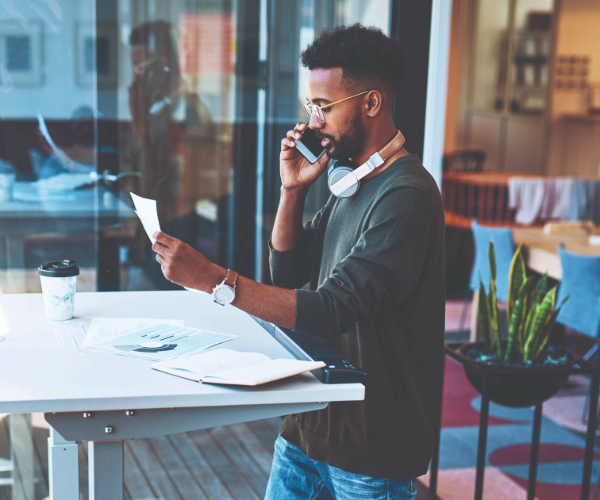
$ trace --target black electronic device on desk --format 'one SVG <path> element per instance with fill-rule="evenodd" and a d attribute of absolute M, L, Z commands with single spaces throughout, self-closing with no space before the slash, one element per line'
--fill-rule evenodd
<path fill-rule="evenodd" d="M 306 360 L 322 361 L 327 365 L 323 368 L 312 372 L 324 384 L 358 383 L 366 384 L 366 373 L 354 365 L 326 340 L 316 336 L 301 333 L 266 322 L 257 318 L 253 317 L 263 328 L 281 344 L 297 359 Z"/>

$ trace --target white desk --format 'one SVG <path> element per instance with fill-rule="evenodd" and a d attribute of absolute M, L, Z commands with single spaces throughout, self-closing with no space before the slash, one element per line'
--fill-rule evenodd
<path fill-rule="evenodd" d="M 121 500 L 123 496 L 123 439 L 158 436 L 325 408 L 329 401 L 364 400 L 364 386 L 360 384 L 324 385 L 310 373 L 256 388 L 242 388 L 200 384 L 152 370 L 149 361 L 84 350 L 79 354 L 72 339 L 71 328 L 80 343 L 83 337 L 81 325 L 88 326 L 93 317 L 139 317 L 184 319 L 187 327 L 199 327 L 240 336 L 222 347 L 263 352 L 271 357 L 294 358 L 291 354 L 248 315 L 231 306 L 222 307 L 213 303 L 210 296 L 184 291 L 152 292 L 80 293 L 75 298 L 75 317 L 69 322 L 54 322 L 45 319 L 41 294 L 0 295 L 0 334 L 7 338 L 0 345 L 0 413 L 44 412 L 50 426 L 49 451 L 50 498 L 54 500 L 79 499 L 77 441 L 89 441 L 89 476 L 90 500 Z"/>

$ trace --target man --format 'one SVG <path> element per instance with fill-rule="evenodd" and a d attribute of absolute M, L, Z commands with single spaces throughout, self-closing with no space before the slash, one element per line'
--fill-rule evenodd
<path fill-rule="evenodd" d="M 361 181 L 360 189 L 352 198 L 330 198 L 325 207 L 304 228 L 301 223 L 304 203 L 310 185 L 325 171 L 328 159 L 351 158 L 359 166 L 384 147 L 397 135 L 391 112 L 395 91 L 403 72 L 402 52 L 397 44 L 378 30 L 357 25 L 322 33 L 302 54 L 302 62 L 310 71 L 305 84 L 311 112 L 310 123 L 328 152 L 312 165 L 295 149 L 305 125 L 299 123 L 282 141 L 280 159 L 282 185 L 280 202 L 271 241 L 271 269 L 274 288 L 239 277 L 233 305 L 261 318 L 301 332 L 325 337 L 352 362 L 368 373 L 365 401 L 332 403 L 324 410 L 287 416 L 275 445 L 275 452 L 267 499 L 392 499 L 414 499 L 415 477 L 426 473 L 439 432 L 443 373 L 445 287 L 444 270 L 444 214 L 439 189 L 418 158 L 403 147 Z M 210 263 L 191 248 L 157 232 L 156 256 L 169 280 L 209 292 L 225 277 L 226 270 Z M 310 279 L 311 290 L 301 289 Z"/>

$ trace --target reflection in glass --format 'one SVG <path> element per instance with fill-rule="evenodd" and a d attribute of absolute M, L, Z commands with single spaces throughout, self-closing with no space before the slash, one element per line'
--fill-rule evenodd
<path fill-rule="evenodd" d="M 82 84 L 78 78 L 77 57 L 87 47 L 78 45 L 74 32 L 77 26 L 92 26 L 94 6 L 93 0 L 58 0 L 51 2 L 16 2 L 9 0 L 0 3 L 0 223 L 0 293 L 23 292 L 39 292 L 41 288 L 37 271 L 38 265 L 53 260 L 75 258 L 82 269 L 80 290 L 96 290 L 96 272 L 97 214 L 106 210 L 100 202 L 105 192 L 95 181 L 94 90 L 91 84 Z M 118 210 L 117 197 L 107 192 L 107 201 L 114 204 L 113 213 Z M 40 123 L 44 124 L 46 138 L 41 131 Z"/>
<path fill-rule="evenodd" d="M 122 1 L 119 11 L 125 14 L 118 20 L 122 26 L 132 26 L 126 46 L 129 57 L 120 59 L 120 73 L 126 76 L 126 98 L 122 99 L 124 88 L 119 87 L 119 171 L 129 170 L 141 173 L 140 183 L 133 183 L 131 189 L 141 196 L 156 200 L 162 229 L 168 234 L 180 239 L 200 251 L 212 261 L 225 264 L 229 239 L 233 155 L 235 35 L 233 10 L 230 2 L 197 4 L 176 1 L 163 4 L 153 12 L 129 9 L 129 2 Z M 127 245 L 127 259 L 121 262 L 122 275 L 139 269 L 144 278 L 138 282 L 122 282 L 123 289 L 168 288 L 173 286 L 163 277 L 145 233 L 138 223 L 136 235 Z"/>

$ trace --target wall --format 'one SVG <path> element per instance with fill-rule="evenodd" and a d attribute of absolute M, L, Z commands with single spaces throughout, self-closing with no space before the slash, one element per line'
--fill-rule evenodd
<path fill-rule="evenodd" d="M 43 41 L 42 45 L 43 71 L 42 84 L 37 86 L 14 86 L 5 81 L 0 83 L 0 119 L 16 118 L 21 119 L 34 119 L 38 111 L 48 119 L 61 119 L 70 118 L 74 110 L 83 105 L 93 107 L 93 86 L 80 86 L 76 80 L 76 64 L 75 53 L 76 28 L 78 24 L 90 25 L 93 18 L 94 0 L 56 0 L 56 2 L 0 2 L 0 23 L 20 23 L 35 22 L 43 24 Z"/>
<path fill-rule="evenodd" d="M 550 143 L 547 172 L 551 175 L 574 175 L 597 176 L 600 159 L 599 136 L 593 131 L 599 127 L 592 121 L 568 119 L 564 115 L 583 115 L 587 113 L 585 93 L 581 92 L 558 92 L 553 88 L 551 107 Z M 556 55 L 587 55 L 591 56 L 589 81 L 600 83 L 600 0 L 561 0 L 556 46 Z M 585 137 L 585 141 L 580 141 L 576 148 L 570 147 L 569 137 L 575 136 Z"/>
<path fill-rule="evenodd" d="M 462 3 L 466 0 L 453 0 L 452 12 L 450 42 L 447 92 L 445 130 L 444 153 L 449 153 L 459 148 L 458 141 L 459 103 L 460 97 L 461 83 L 460 79 L 462 70 L 461 59 L 462 44 L 461 43 L 462 30 L 461 15 Z"/>

